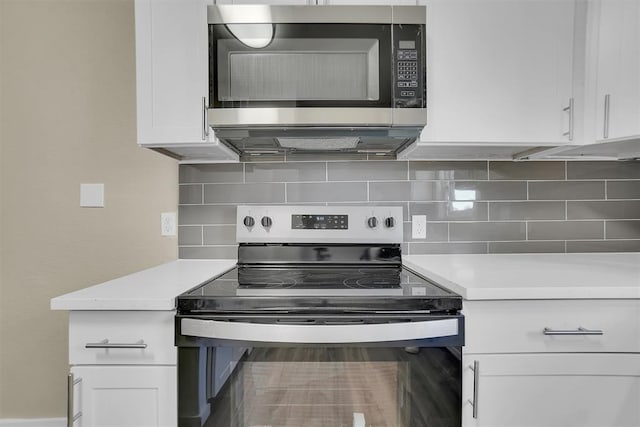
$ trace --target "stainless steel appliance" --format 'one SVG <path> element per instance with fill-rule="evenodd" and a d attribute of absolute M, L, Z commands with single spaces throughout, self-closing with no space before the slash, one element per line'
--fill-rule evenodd
<path fill-rule="evenodd" d="M 235 269 L 177 297 L 176 342 L 178 349 L 178 426 L 291 426 L 461 427 L 461 347 L 464 343 L 464 318 L 461 312 L 461 297 L 402 267 L 401 252 L 403 217 L 402 207 L 328 206 L 239 206 L 237 211 L 238 263 Z"/>
<path fill-rule="evenodd" d="M 208 7 L 210 75 L 210 95 L 208 101 L 208 120 L 217 137 L 241 153 L 248 154 L 301 151 L 394 153 L 414 141 L 426 123 L 425 31 L 426 11 L 424 6 L 304 6 L 221 5 Z"/>

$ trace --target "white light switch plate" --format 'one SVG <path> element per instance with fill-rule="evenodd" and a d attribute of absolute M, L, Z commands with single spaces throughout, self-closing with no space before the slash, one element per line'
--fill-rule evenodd
<path fill-rule="evenodd" d="M 90 184 L 80 184 L 80 207 L 104 207 L 104 184 L 100 183 L 94 183 Z"/>
<path fill-rule="evenodd" d="M 164 213 L 161 213 L 161 236 L 175 236 L 177 233 L 177 218 L 175 212 L 168 212 Z"/>
<path fill-rule="evenodd" d="M 412 215 L 412 239 L 426 239 L 426 219 L 427 221 L 426 215 Z"/>

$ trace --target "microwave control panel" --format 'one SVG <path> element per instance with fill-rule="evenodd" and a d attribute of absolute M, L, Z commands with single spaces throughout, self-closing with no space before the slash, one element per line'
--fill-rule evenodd
<path fill-rule="evenodd" d="M 394 103 L 396 108 L 424 108 L 425 100 L 425 79 L 424 74 L 425 70 L 424 57 L 424 27 L 421 25 L 394 25 L 394 76 Z"/>

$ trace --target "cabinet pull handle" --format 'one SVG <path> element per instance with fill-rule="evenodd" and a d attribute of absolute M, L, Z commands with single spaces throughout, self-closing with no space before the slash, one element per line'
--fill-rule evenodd
<path fill-rule="evenodd" d="M 609 134 L 610 112 L 610 94 L 606 94 L 604 98 L 604 119 L 603 134 L 603 138 L 605 139 L 609 138 Z"/>
<path fill-rule="evenodd" d="M 74 423 L 82 416 L 82 412 L 80 411 L 74 415 L 74 389 L 75 385 L 79 384 L 82 380 L 81 378 L 75 379 L 73 373 L 68 374 L 67 389 L 67 427 L 73 427 Z"/>
<path fill-rule="evenodd" d="M 202 97 L 202 123 L 203 121 L 202 130 L 202 141 L 206 141 L 209 134 L 208 115 L 208 109 L 206 99 L 206 97 Z"/>
<path fill-rule="evenodd" d="M 469 399 L 466 401 L 472 405 L 472 415 L 474 419 L 478 419 L 478 399 L 479 377 L 479 361 L 475 360 L 472 365 L 469 365 L 469 369 L 470 369 L 474 372 L 473 393 L 473 399 Z"/>
<path fill-rule="evenodd" d="M 543 328 L 543 335 L 602 335 L 604 334 L 603 330 L 592 330 L 581 327 L 571 330 L 558 330 L 547 327 Z"/>
<path fill-rule="evenodd" d="M 574 135 L 574 98 L 570 98 L 569 101 L 569 105 L 563 109 L 564 112 L 568 112 L 569 116 L 569 127 L 568 131 L 563 133 L 563 136 L 567 136 L 569 141 L 573 141 Z"/>
<path fill-rule="evenodd" d="M 84 348 L 105 349 L 143 349 L 147 348 L 147 344 L 142 340 L 136 343 L 111 343 L 107 338 L 101 341 L 96 343 L 86 343 Z"/>

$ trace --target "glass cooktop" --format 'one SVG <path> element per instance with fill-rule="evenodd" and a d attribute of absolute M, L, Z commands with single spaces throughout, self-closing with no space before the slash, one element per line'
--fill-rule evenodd
<path fill-rule="evenodd" d="M 227 273 L 183 294 L 178 297 L 178 310 L 188 310 L 214 311 L 263 309 L 294 310 L 304 307 L 317 309 L 338 310 L 345 308 L 361 310 L 374 310 L 378 309 L 391 310 L 460 310 L 462 305 L 460 296 L 402 267 L 361 267 L 357 266 L 341 267 L 332 266 L 312 267 L 252 267 L 235 268 Z"/>

